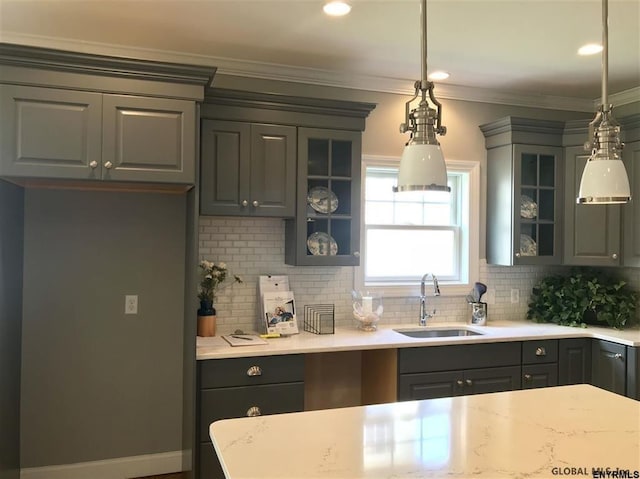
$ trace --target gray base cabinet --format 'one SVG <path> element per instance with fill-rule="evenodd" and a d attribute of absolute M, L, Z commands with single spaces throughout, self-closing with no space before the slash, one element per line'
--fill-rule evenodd
<path fill-rule="evenodd" d="M 197 380 L 198 384 L 197 407 L 197 442 L 195 466 L 195 477 L 203 479 L 225 479 L 209 435 L 209 427 L 212 422 L 223 419 L 302 411 L 304 407 L 304 355 L 285 355 L 283 356 L 255 357 L 198 361 Z"/>
<path fill-rule="evenodd" d="M 522 343 L 522 389 L 528 389 L 543 387 L 558 386 L 558 340 L 541 340 L 539 341 L 527 341 Z"/>
<path fill-rule="evenodd" d="M 398 353 L 398 400 L 408 400 L 425 399 L 521 389 L 521 344 L 511 343 L 477 344 L 401 349 Z"/>
<path fill-rule="evenodd" d="M 293 217 L 295 213 L 296 149 L 296 128 L 291 126 L 248 123 L 243 122 L 202 119 L 201 127 L 200 213 L 206 215 L 262 216 Z"/>
<path fill-rule="evenodd" d="M 195 180 L 195 133 L 196 111 L 194 101 L 109 94 L 13 85 L 0 85 L 0 115 L 3 125 L 0 141 L 0 175 L 7 177 L 170 183 L 194 184 Z"/>
<path fill-rule="evenodd" d="M 588 338 L 559 339 L 558 360 L 558 385 L 584 384 L 591 383 L 591 378 L 592 374 L 591 370 L 592 362 L 591 358 L 592 350 L 592 340 Z"/>
<path fill-rule="evenodd" d="M 625 395 L 626 393 L 627 355 L 626 346 L 608 341 L 594 339 L 592 342 L 592 384 L 596 386 L 618 394 Z"/>

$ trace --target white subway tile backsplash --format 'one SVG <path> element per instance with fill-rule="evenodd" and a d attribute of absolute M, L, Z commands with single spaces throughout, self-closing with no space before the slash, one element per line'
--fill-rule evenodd
<path fill-rule="evenodd" d="M 237 284 L 222 291 L 216 301 L 218 321 L 218 334 L 224 334 L 239 329 L 246 331 L 259 331 L 259 311 L 257 297 L 257 283 L 259 275 L 272 274 L 287 274 L 301 314 L 304 304 L 335 304 L 336 326 L 353 327 L 351 295 L 354 269 L 350 267 L 295 267 L 284 264 L 284 231 L 282 219 L 268 218 L 212 217 L 200 217 L 199 255 L 201 259 L 226 262 L 232 274 L 237 274 L 243 278 L 245 284 Z M 525 320 L 528 299 L 533 286 L 542 278 L 550 274 L 566 272 L 568 267 L 522 266 L 507 267 L 488 265 L 482 259 L 479 279 L 495 292 L 495 301 L 487 307 L 489 320 Z M 418 297 L 403 298 L 384 298 L 385 310 L 382 321 L 390 324 L 417 321 L 419 310 Z M 435 308 L 437 321 L 461 321 L 471 313 L 462 296 L 429 298 L 429 308 Z M 640 289 L 640 268 L 627 268 L 620 271 L 635 290 Z M 520 302 L 511 304 L 511 289 L 519 289 Z"/>

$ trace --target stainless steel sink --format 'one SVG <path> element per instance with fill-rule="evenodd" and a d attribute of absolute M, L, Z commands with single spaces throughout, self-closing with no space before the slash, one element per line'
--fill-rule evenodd
<path fill-rule="evenodd" d="M 481 335 L 482 333 L 470 330 L 459 328 L 435 329 L 431 329 L 427 328 L 413 329 L 394 329 L 394 331 L 409 337 L 416 338 L 429 338 L 448 337 Z"/>

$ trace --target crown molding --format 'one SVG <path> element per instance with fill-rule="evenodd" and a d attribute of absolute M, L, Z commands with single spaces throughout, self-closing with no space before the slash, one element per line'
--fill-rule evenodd
<path fill-rule="evenodd" d="M 608 95 L 609 99 L 609 103 L 613 105 L 618 106 L 639 102 L 640 100 L 640 86 L 620 92 Z M 601 96 L 593 101 L 593 110 L 595 111 L 601 104 Z"/>
<path fill-rule="evenodd" d="M 345 75 L 344 72 L 255 61 L 244 61 L 222 57 L 184 53 L 180 52 L 74 40 L 64 38 L 22 34 L 10 32 L 0 32 L 0 42 L 12 43 L 102 55 L 116 56 L 174 63 L 185 63 L 216 67 L 216 74 L 268 80 L 282 81 L 329 87 L 352 89 L 406 95 L 413 95 L 414 80 L 353 74 Z M 546 109 L 593 112 L 598 100 L 571 97 L 527 94 L 490 89 L 447 84 L 437 84 L 436 89 L 438 99 L 458 100 Z M 635 88 L 630 90 L 610 95 L 617 105 L 636 102 L 640 88 Z"/>

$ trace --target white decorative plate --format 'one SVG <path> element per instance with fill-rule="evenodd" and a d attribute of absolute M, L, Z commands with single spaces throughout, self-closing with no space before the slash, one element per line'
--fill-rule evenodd
<path fill-rule="evenodd" d="M 326 214 L 335 212 L 338 207 L 338 198 L 332 191 L 325 187 L 315 187 L 310 189 L 307 196 L 307 200 L 310 206 L 317 212 Z"/>
<path fill-rule="evenodd" d="M 336 241 L 329 234 L 322 232 L 314 232 L 307 239 L 307 246 L 312 255 L 336 255 L 338 250 Z"/>
<path fill-rule="evenodd" d="M 523 256 L 537 256 L 537 245 L 535 241 L 529 236 L 525 234 L 520 234 L 520 254 Z"/>
<path fill-rule="evenodd" d="M 538 217 L 538 207 L 536 203 L 533 199 L 528 196 L 523 194 L 521 197 L 521 217 L 523 218 L 532 219 Z"/>

